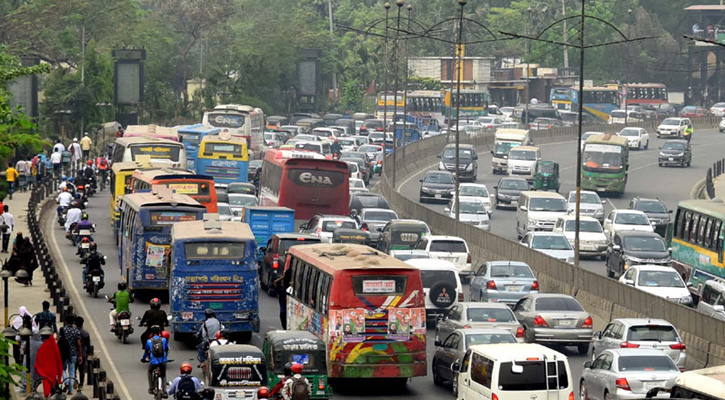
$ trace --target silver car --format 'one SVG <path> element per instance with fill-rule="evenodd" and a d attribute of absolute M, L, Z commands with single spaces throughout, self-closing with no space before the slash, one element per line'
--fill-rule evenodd
<path fill-rule="evenodd" d="M 581 191 L 580 196 L 580 214 L 583 216 L 589 216 L 598 220 L 603 224 L 605 212 L 603 207 L 606 202 L 602 200 L 596 192 L 590 191 Z M 576 191 L 570 191 L 567 196 L 567 214 L 574 214 L 576 210 Z"/>
<path fill-rule="evenodd" d="M 539 285 L 529 265 L 523 262 L 511 261 L 490 261 L 481 265 L 475 273 L 471 280 L 469 288 L 470 292 L 469 297 L 471 301 L 490 302 L 498 302 L 513 306 L 524 296 L 530 293 L 538 293 L 539 289 Z"/>
<path fill-rule="evenodd" d="M 435 341 L 436 348 L 431 366 L 432 370 L 433 380 L 436 385 L 442 385 L 445 381 L 452 384 L 453 392 L 457 395 L 457 385 L 455 382 L 457 374 L 452 371 L 450 367 L 453 362 L 461 360 L 470 346 L 482 344 L 515 343 L 517 342 L 516 338 L 508 331 L 501 329 L 457 329 L 451 333 L 441 341 Z"/>
<path fill-rule="evenodd" d="M 678 368 L 669 357 L 660 350 L 623 348 L 603 351 L 594 361 L 585 362 L 580 383 L 580 399 L 602 400 L 629 399 L 644 399 L 649 390 L 655 388 L 671 388 L 680 372 Z M 655 398 L 670 398 L 669 393 L 660 392 Z"/>
<path fill-rule="evenodd" d="M 623 318 L 612 320 L 603 331 L 594 333 L 592 341 L 592 359 L 605 350 L 622 348 L 655 349 L 665 351 L 680 369 L 684 370 L 686 362 L 686 348 L 676 328 L 666 320 L 642 318 Z"/>
<path fill-rule="evenodd" d="M 517 320 L 510 308 L 504 304 L 492 303 L 482 303 L 460 302 L 453 306 L 444 314 L 439 317 L 436 324 L 436 341 L 445 338 L 452 332 L 457 329 L 472 328 L 497 328 L 507 330 L 517 337 L 519 341 L 523 341 L 524 331 L 521 325 Z"/>
<path fill-rule="evenodd" d="M 459 220 L 464 223 L 470 224 L 478 228 L 488 231 L 490 230 L 490 221 L 488 212 L 482 199 L 478 197 L 466 196 L 460 196 L 459 213 Z M 455 219 L 456 207 L 456 202 L 453 198 L 444 209 L 444 210 L 450 217 Z"/>
<path fill-rule="evenodd" d="M 525 332 L 525 341 L 529 343 L 535 342 L 545 344 L 556 344 L 572 346 L 576 346 L 580 354 L 586 354 L 589 349 L 589 345 L 592 339 L 592 319 L 577 300 L 573 297 L 568 295 L 551 293 L 539 293 L 526 295 L 517 303 L 513 310 L 519 322 L 523 325 Z"/>
<path fill-rule="evenodd" d="M 218 212 L 220 221 L 232 221 L 234 216 L 232 211 L 228 203 L 222 203 L 224 202 L 220 203 L 217 203 Z"/>

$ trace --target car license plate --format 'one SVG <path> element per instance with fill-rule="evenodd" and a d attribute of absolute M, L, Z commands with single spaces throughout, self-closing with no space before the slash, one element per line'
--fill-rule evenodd
<path fill-rule="evenodd" d="M 607 189 L 605 188 L 597 188 L 597 191 L 602 192 L 603 192 Z"/>
<path fill-rule="evenodd" d="M 648 382 L 644 382 L 644 385 L 646 389 L 648 391 L 656 387 L 663 387 L 664 383 L 664 381 L 650 381 Z"/>
<path fill-rule="evenodd" d="M 94 276 L 92 280 L 94 281 L 92 282 L 99 282 L 101 281 L 101 277 L 99 276 Z"/>
<path fill-rule="evenodd" d="M 81 246 L 82 249 L 88 249 L 90 245 L 89 243 L 82 243 Z"/>
<path fill-rule="evenodd" d="M 121 326 L 129 326 L 130 324 L 130 320 L 125 319 L 120 321 Z"/>
<path fill-rule="evenodd" d="M 508 292 L 520 292 L 523 288 L 523 286 L 519 285 L 510 285 L 505 287 Z"/>
<path fill-rule="evenodd" d="M 433 196 L 437 199 L 440 199 L 442 197 L 441 194 L 436 194 Z"/>
<path fill-rule="evenodd" d="M 561 327 L 573 327 L 575 323 L 575 320 L 558 320 L 558 326 Z"/>

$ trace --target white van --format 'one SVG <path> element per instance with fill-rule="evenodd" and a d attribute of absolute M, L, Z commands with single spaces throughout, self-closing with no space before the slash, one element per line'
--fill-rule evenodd
<path fill-rule="evenodd" d="M 529 191 L 525 191 L 520 194 L 517 212 L 517 219 L 516 226 L 518 238 L 521 239 L 527 232 L 534 231 L 553 231 L 556 222 L 559 217 L 567 215 L 567 202 L 565 198 L 559 194 L 554 192 Z"/>
<path fill-rule="evenodd" d="M 700 289 L 699 297 L 699 301 L 697 306 L 697 310 L 702 313 L 709 315 L 716 319 L 725 320 L 725 280 L 716 279 L 712 279 L 705 282 Z"/>
<path fill-rule="evenodd" d="M 462 360 L 453 363 L 452 367 L 453 371 L 458 371 L 457 382 L 457 400 L 521 400 L 542 399 L 569 400 L 574 398 L 574 386 L 567 357 L 561 353 L 539 344 L 527 344 L 504 343 L 489 345 L 476 345 L 469 347 Z"/>
<path fill-rule="evenodd" d="M 463 300 L 464 297 L 462 284 L 454 264 L 449 261 L 438 259 L 419 259 L 409 259 L 404 262 L 419 269 L 420 271 L 425 301 L 426 315 L 429 317 L 446 314 L 453 305 Z"/>
<path fill-rule="evenodd" d="M 492 170 L 494 174 L 499 173 L 507 173 L 508 158 L 508 154 L 511 148 L 521 146 L 525 146 L 529 144 L 529 131 L 521 129 L 498 129 L 495 133 L 495 141 L 494 148 L 491 152 L 492 156 Z"/>
<path fill-rule="evenodd" d="M 510 176 L 524 177 L 529 181 L 533 181 L 537 162 L 542 159 L 539 147 L 529 146 L 517 146 L 509 150 L 507 164 L 507 174 Z"/>

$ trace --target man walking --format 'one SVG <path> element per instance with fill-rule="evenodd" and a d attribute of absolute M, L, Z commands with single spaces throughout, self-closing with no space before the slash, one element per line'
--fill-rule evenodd
<path fill-rule="evenodd" d="M 59 138 L 53 148 L 53 152 L 56 152 L 61 153 L 66 150 L 65 146 L 62 144 L 62 140 Z"/>
<path fill-rule="evenodd" d="M 54 152 L 51 154 L 50 159 L 55 177 L 57 178 L 60 176 L 62 164 L 62 158 L 61 151 L 57 151 L 54 147 Z M 62 144 L 59 145 L 62 146 Z"/>
<path fill-rule="evenodd" d="M 14 217 L 9 211 L 9 205 L 3 205 L 3 213 L 0 217 L 0 227 L 4 228 L 2 231 L 2 253 L 8 253 L 8 248 L 10 240 L 11 235 L 13 231 L 14 225 Z"/>
<path fill-rule="evenodd" d="M 80 333 L 75 326 L 75 316 L 71 315 L 66 317 L 65 326 L 60 329 L 59 336 L 59 346 L 61 350 L 61 356 L 63 363 L 63 379 L 75 378 L 76 374 L 76 365 L 83 362 L 82 353 L 81 338 Z M 72 396 L 73 388 L 72 384 L 68 389 L 68 394 Z"/>
<path fill-rule="evenodd" d="M 87 369 L 86 366 L 86 361 L 90 352 L 90 348 L 91 346 L 89 333 L 83 329 L 84 322 L 84 318 L 80 316 L 76 316 L 76 327 L 80 333 L 81 347 L 81 358 L 78 362 L 77 366 L 77 370 L 78 382 L 79 386 L 83 386 Z"/>
<path fill-rule="evenodd" d="M 78 142 L 78 138 L 74 138 L 72 143 L 69 146 L 71 156 L 72 170 L 78 170 L 78 163 L 81 159 L 82 153 L 81 146 Z"/>
<path fill-rule="evenodd" d="M 57 333 L 56 317 L 55 314 L 50 311 L 50 303 L 47 301 L 43 301 L 42 305 L 43 311 L 35 314 L 34 318 L 38 328 L 48 327 L 51 328 L 53 333 Z"/>
<path fill-rule="evenodd" d="M 80 140 L 80 144 L 81 146 L 83 159 L 88 159 L 90 155 L 90 151 L 92 147 L 93 143 L 93 142 L 89 136 L 88 132 L 84 132 L 84 137 Z"/>
<path fill-rule="evenodd" d="M 10 162 L 6 171 L 6 177 L 8 189 L 8 198 L 12 200 L 12 195 L 15 189 L 15 186 L 18 179 L 19 175 L 18 171 L 13 167 L 13 163 Z"/>

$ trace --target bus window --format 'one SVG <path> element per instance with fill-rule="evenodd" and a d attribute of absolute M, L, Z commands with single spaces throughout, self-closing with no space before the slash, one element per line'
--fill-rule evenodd
<path fill-rule="evenodd" d="M 710 218 L 708 218 L 705 230 L 704 238 L 703 243 L 706 248 L 711 249 L 712 247 L 713 242 L 712 237 L 712 230 L 713 220 Z"/>
<path fill-rule="evenodd" d="M 700 218 L 700 214 L 693 214 L 692 220 L 690 224 L 690 229 L 688 237 L 688 241 L 692 243 L 696 243 L 697 241 L 697 230 Z"/>
<path fill-rule="evenodd" d="M 692 223 L 692 219 L 693 213 L 690 211 L 685 211 L 684 222 L 681 237 L 683 240 L 688 241 L 690 240 L 690 227 Z"/>

